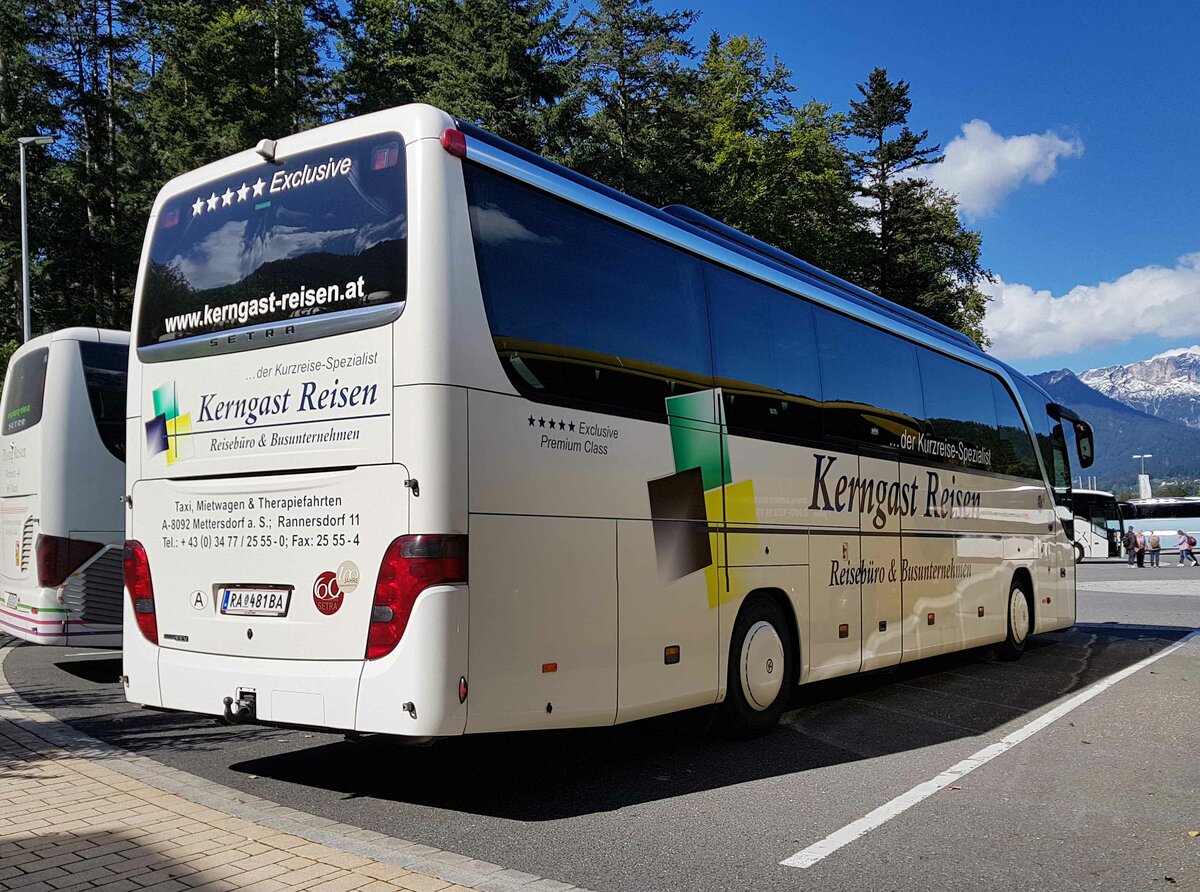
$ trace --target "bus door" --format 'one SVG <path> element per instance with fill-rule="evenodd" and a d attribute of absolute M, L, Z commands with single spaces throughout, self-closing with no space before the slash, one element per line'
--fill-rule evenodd
<path fill-rule="evenodd" d="M 860 512 L 862 651 L 862 671 L 898 664 L 902 655 L 902 608 L 900 570 L 902 554 L 899 511 L 888 511 L 887 497 L 899 484 L 900 467 L 898 461 L 862 456 L 859 461 L 859 473 L 862 480 L 871 482 L 873 493 L 864 510 Z"/>
<path fill-rule="evenodd" d="M 1071 483 L 1071 467 L 1068 451 L 1075 441 L 1071 423 L 1052 418 L 1049 442 L 1051 457 L 1049 471 L 1053 488 L 1055 516 L 1055 530 L 1051 542 L 1054 576 L 1057 581 L 1057 593 L 1051 604 L 1042 603 L 1037 605 L 1036 615 L 1044 621 L 1066 618 L 1073 620 L 1075 615 L 1075 566 L 1074 543 L 1076 534 Z"/>
<path fill-rule="evenodd" d="M 838 526 L 813 529 L 810 542 L 809 681 L 858 672 L 862 665 L 862 648 L 864 639 L 863 580 L 865 569 L 858 518 L 849 515 L 849 480 L 857 481 L 862 474 L 859 457 L 855 455 L 816 453 L 814 457 L 815 473 L 823 485 L 814 486 L 812 509 L 824 511 L 841 507 L 837 515 Z"/>

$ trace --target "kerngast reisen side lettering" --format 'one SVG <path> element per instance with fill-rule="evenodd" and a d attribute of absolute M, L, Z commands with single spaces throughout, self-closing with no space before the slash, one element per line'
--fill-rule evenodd
<path fill-rule="evenodd" d="M 254 426 L 261 418 L 285 415 L 292 411 L 299 413 L 373 405 L 377 402 L 378 384 L 343 386 L 336 377 L 331 386 L 322 387 L 315 380 L 300 383 L 298 400 L 293 401 L 294 390 L 290 387 L 280 392 L 230 399 L 220 399 L 218 393 L 202 394 L 198 422 L 210 422 L 240 420 L 247 426 Z"/>

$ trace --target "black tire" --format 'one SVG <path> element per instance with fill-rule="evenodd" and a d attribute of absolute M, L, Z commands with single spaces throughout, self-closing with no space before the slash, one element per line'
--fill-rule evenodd
<path fill-rule="evenodd" d="M 1009 661 L 1019 659 L 1024 650 L 1033 626 L 1033 611 L 1030 596 L 1015 578 L 1011 584 L 1007 606 L 1007 638 L 1000 647 L 999 655 L 1000 659 Z"/>
<path fill-rule="evenodd" d="M 736 739 L 749 739 L 770 733 L 777 725 L 785 709 L 797 675 L 797 660 L 790 630 L 780 606 L 771 597 L 751 596 L 743 605 L 731 633 L 726 696 L 721 711 L 721 729 L 726 736 Z"/>
<path fill-rule="evenodd" d="M 1075 563 L 1078 564 L 1082 562 L 1085 556 L 1085 552 L 1083 547 L 1079 542 L 1074 543 L 1075 559 Z"/>

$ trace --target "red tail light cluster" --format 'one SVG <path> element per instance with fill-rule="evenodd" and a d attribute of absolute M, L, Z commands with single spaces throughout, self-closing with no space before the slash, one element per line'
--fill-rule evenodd
<path fill-rule="evenodd" d="M 383 558 L 376 583 L 366 655 L 367 660 L 378 659 L 392 652 L 402 638 L 418 595 L 427 588 L 441 584 L 467 582 L 467 537 L 451 535 L 410 535 L 398 538 L 390 544 Z"/>
<path fill-rule="evenodd" d="M 36 562 L 39 585 L 45 587 L 56 587 L 64 583 L 69 575 L 77 570 L 104 547 L 101 543 L 42 534 L 38 539 L 36 547 Z"/>
<path fill-rule="evenodd" d="M 145 638 L 152 643 L 157 644 L 158 638 L 153 589 L 150 569 L 146 552 L 141 543 L 135 540 L 127 540 L 124 549 L 124 582 L 133 606 L 135 618 L 139 628 Z"/>

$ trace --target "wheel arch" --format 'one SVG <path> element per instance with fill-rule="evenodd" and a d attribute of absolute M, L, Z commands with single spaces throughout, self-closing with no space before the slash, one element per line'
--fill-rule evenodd
<path fill-rule="evenodd" d="M 1028 567 L 1018 566 L 1014 571 L 1010 585 L 1017 585 L 1025 595 L 1030 611 L 1030 635 L 1037 627 L 1037 606 L 1034 594 L 1034 584 L 1032 575 Z"/>

